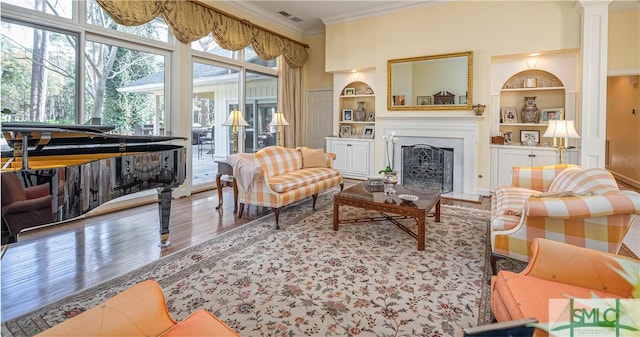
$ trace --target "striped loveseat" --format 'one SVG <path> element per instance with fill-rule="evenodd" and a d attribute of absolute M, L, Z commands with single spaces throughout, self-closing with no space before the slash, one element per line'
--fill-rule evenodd
<path fill-rule="evenodd" d="M 326 189 L 339 185 L 343 189 L 343 178 L 340 172 L 332 167 L 332 163 L 335 158 L 335 153 L 324 153 L 324 149 L 298 148 L 294 149 L 277 146 L 269 146 L 253 154 L 236 154 L 228 156 L 228 162 L 233 168 L 234 176 L 238 185 L 238 217 L 242 216 L 244 205 L 253 205 L 273 208 L 275 217 L 276 229 L 279 229 L 279 212 L 282 207 L 308 197 L 313 197 L 313 205 L 314 211 L 318 193 Z"/>
<path fill-rule="evenodd" d="M 543 238 L 612 253 L 617 253 L 621 246 L 624 237 L 635 219 L 640 218 L 635 214 L 640 214 L 640 196 L 637 192 L 619 189 L 613 176 L 607 170 L 596 168 L 584 169 L 574 165 L 552 165 L 531 167 L 513 167 L 512 186 L 500 186 L 493 192 L 491 216 L 491 244 L 492 250 L 491 263 L 495 274 L 497 258 L 506 257 L 527 262 L 532 255 L 531 244 L 535 238 Z"/>

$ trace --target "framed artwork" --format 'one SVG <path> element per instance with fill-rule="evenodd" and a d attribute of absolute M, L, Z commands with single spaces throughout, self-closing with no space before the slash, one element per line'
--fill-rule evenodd
<path fill-rule="evenodd" d="M 393 106 L 405 106 L 406 104 L 406 95 L 393 95 Z"/>
<path fill-rule="evenodd" d="M 466 104 L 467 102 L 467 97 L 466 95 L 464 96 L 459 96 L 459 104 Z"/>
<path fill-rule="evenodd" d="M 343 109 L 343 113 L 342 118 L 343 121 L 353 121 L 353 109 Z"/>
<path fill-rule="evenodd" d="M 502 107 L 501 110 L 501 115 L 502 123 L 505 124 L 513 123 L 517 123 L 516 107 Z"/>
<path fill-rule="evenodd" d="M 370 112 L 368 116 L 368 121 L 375 121 L 375 114 L 374 112 Z"/>
<path fill-rule="evenodd" d="M 549 108 L 547 109 L 543 109 L 541 110 L 542 114 L 541 118 L 540 123 L 548 123 L 549 120 L 563 120 L 564 118 L 564 108 Z"/>
<path fill-rule="evenodd" d="M 356 93 L 356 89 L 354 88 L 345 88 L 344 91 L 344 95 L 348 96 L 353 95 L 357 94 Z"/>
<path fill-rule="evenodd" d="M 375 127 L 373 126 L 365 126 L 363 132 L 362 138 L 367 138 L 372 139 L 374 136 L 374 131 Z"/>
<path fill-rule="evenodd" d="M 351 136 L 351 128 L 352 127 L 343 125 L 343 126 L 340 127 L 340 137 L 345 138 L 347 138 Z"/>
<path fill-rule="evenodd" d="M 512 144 L 512 132 L 504 132 L 503 136 L 504 138 L 504 144 L 507 145 L 508 145 Z"/>
<path fill-rule="evenodd" d="M 417 96 L 417 105 L 432 105 L 432 100 L 431 96 Z"/>
<path fill-rule="evenodd" d="M 521 143 L 525 144 L 530 143 L 539 143 L 540 141 L 540 131 L 536 130 L 521 130 L 520 133 L 520 139 Z"/>

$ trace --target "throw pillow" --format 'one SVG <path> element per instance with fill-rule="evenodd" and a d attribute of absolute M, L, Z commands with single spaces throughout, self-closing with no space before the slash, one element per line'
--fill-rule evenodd
<path fill-rule="evenodd" d="M 327 167 L 325 157 L 324 149 L 320 148 L 321 149 L 301 148 L 302 157 L 303 161 L 303 168 L 322 167 Z"/>

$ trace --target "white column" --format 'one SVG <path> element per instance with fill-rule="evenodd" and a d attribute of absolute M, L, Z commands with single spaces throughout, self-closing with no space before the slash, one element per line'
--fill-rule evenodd
<path fill-rule="evenodd" d="M 581 158 L 580 162 L 582 167 L 605 167 L 606 119 L 607 54 L 608 50 L 608 0 L 579 0 L 582 11 L 582 77 L 581 118 L 580 122 L 581 130 Z"/>

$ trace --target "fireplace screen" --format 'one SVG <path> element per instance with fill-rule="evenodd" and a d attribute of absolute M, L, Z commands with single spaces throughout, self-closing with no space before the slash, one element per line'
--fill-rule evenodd
<path fill-rule="evenodd" d="M 452 148 L 440 148 L 422 144 L 409 146 L 402 146 L 401 150 L 402 162 L 402 184 L 405 186 L 413 186 L 421 188 L 438 189 L 443 193 L 453 192 L 453 184 L 454 152 Z"/>

